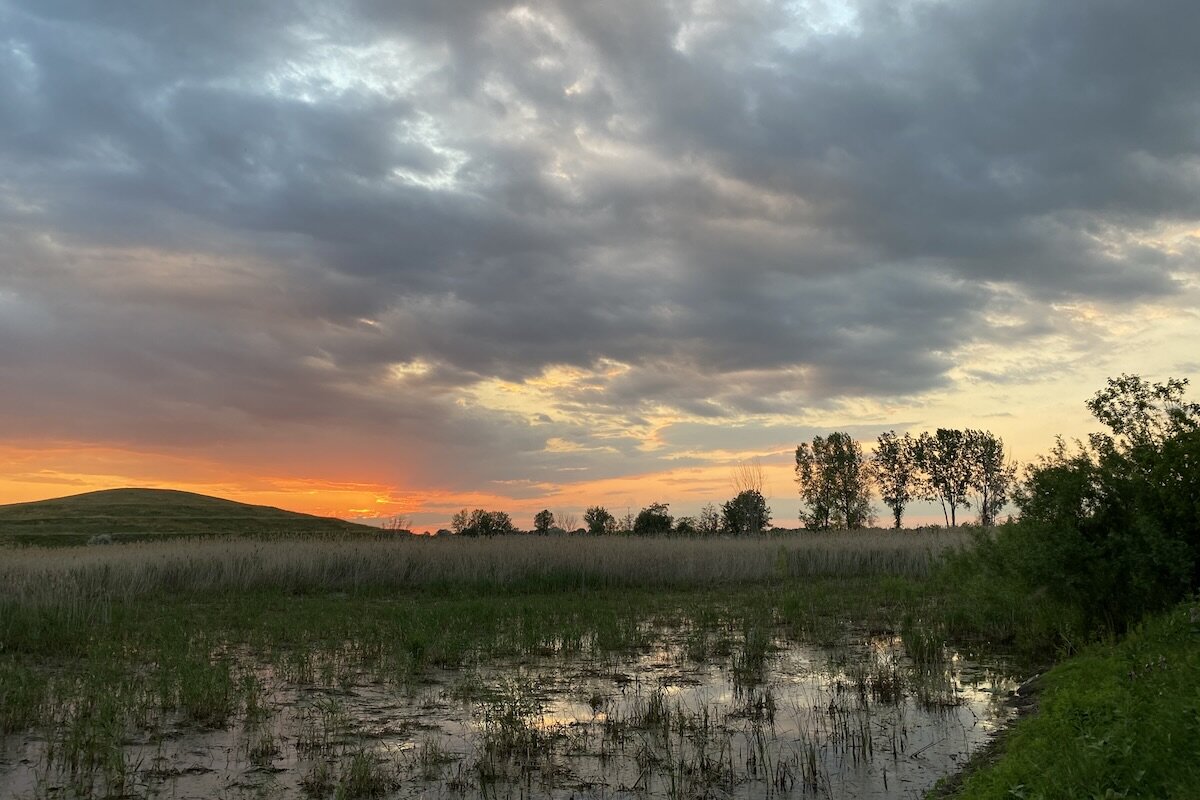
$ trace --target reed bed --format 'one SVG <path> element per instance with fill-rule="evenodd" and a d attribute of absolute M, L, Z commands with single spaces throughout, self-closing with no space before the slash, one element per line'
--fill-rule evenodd
<path fill-rule="evenodd" d="M 820 576 L 833 577 L 891 575 L 918 578 L 928 575 L 939 554 L 967 543 L 963 532 L 935 530 L 899 533 L 879 531 L 710 539 L 516 536 L 486 539 L 408 537 L 376 540 L 311 539 L 241 540 L 175 540 L 100 547 L 15 549 L 0 556 L 0 606 L 67 608 L 171 594 L 210 594 L 274 589 L 298 593 L 429 589 L 443 587 L 494 589 L 666 588 L 756 583 Z"/>

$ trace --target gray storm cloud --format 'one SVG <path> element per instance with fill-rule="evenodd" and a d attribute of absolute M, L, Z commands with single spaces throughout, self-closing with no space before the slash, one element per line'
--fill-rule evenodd
<path fill-rule="evenodd" d="M 714 422 L 781 415 L 846 399 L 913 396 L 947 385 L 961 347 L 1040 335 L 1052 301 L 1120 306 L 1180 295 L 1196 251 L 1158 244 L 1161 231 L 1200 220 L 1200 6 L 1192 2 L 1066 2 L 610 3 L 191 3 L 0 0 L 0 372 L 5 384 L 0 435 L 177 447 L 251 439 L 271 425 L 397 437 L 422 454 L 431 481 L 465 486 L 505 477 L 550 480 L 586 462 L 590 477 L 647 469 L 674 452 L 640 453 L 634 440 L 606 437 L 604 454 L 543 453 L 548 439 L 587 443 L 595 420 L 638 425 L 653 411 Z M 462 400 L 487 380 L 524 381 L 558 365 L 588 371 L 608 362 L 626 365 L 619 375 L 563 389 L 554 414 L 538 418 Z M 984 315 L 999 307 L 1021 317 L 998 329 Z M 398 383 L 394 366 L 425 365 Z"/>

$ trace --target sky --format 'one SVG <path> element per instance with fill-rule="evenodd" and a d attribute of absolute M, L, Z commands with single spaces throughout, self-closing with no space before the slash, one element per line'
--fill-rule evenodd
<path fill-rule="evenodd" d="M 123 486 L 172 487 L 352 519 L 408 515 L 416 529 L 438 528 L 460 507 L 506 510 L 524 528 L 541 507 L 576 516 L 595 503 L 620 513 L 663 500 L 678 514 L 730 498 L 737 463 L 761 463 L 776 524 L 793 524 L 800 504 L 791 472 L 796 444 L 841 429 L 869 445 L 879 432 L 974 426 L 994 431 L 1023 462 L 1093 428 L 1083 404 L 1112 375 L 1195 377 L 1200 373 L 1200 5 L 1191 0 L 955 0 L 627 0 L 542 2 L 341 0 L 333 2 L 0 0 L 0 503 Z"/>

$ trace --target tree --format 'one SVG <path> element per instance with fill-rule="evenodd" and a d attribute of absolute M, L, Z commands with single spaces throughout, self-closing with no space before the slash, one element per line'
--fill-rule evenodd
<path fill-rule="evenodd" d="M 697 522 L 696 518 L 689 516 L 682 516 L 675 520 L 675 533 L 681 535 L 693 535 L 697 533 Z"/>
<path fill-rule="evenodd" d="M 894 529 L 901 529 L 903 511 L 919 492 L 919 477 L 915 454 L 915 441 L 907 432 L 901 438 L 893 430 L 879 435 L 870 463 L 870 473 L 885 505 L 892 511 L 894 518 Z"/>
<path fill-rule="evenodd" d="M 608 510 L 601 506 L 594 506 L 586 509 L 583 518 L 589 533 L 596 535 L 613 533 L 616 528 L 616 520 Z"/>
<path fill-rule="evenodd" d="M 1016 464 L 1007 461 L 1003 441 L 988 431 L 967 429 L 965 433 L 972 473 L 969 486 L 976 494 L 976 504 L 979 511 L 979 524 L 983 527 L 991 527 L 995 525 L 998 514 L 1008 501 L 1016 476 Z"/>
<path fill-rule="evenodd" d="M 555 518 L 553 513 L 546 508 L 534 515 L 533 528 L 535 532 L 542 534 L 548 533 L 555 523 Z"/>
<path fill-rule="evenodd" d="M 697 529 L 700 534 L 714 535 L 720 532 L 722 525 L 722 519 L 721 515 L 712 503 L 708 503 L 701 509 L 697 523 Z"/>
<path fill-rule="evenodd" d="M 963 430 L 938 428 L 934 434 L 922 432 L 916 441 L 916 461 L 922 473 L 923 496 L 927 499 L 940 501 L 947 527 L 957 527 L 956 517 L 958 508 L 970 508 L 968 494 L 974 482 L 974 469 L 968 437 Z"/>
<path fill-rule="evenodd" d="M 405 514 L 399 513 L 388 518 L 382 525 L 382 530 L 392 533 L 411 533 L 411 517 Z"/>
<path fill-rule="evenodd" d="M 554 515 L 558 526 L 565 531 L 570 532 L 575 531 L 578 526 L 578 518 L 574 512 L 561 510 Z"/>
<path fill-rule="evenodd" d="M 633 533 L 641 535 L 649 535 L 670 533 L 673 525 L 673 519 L 668 512 L 668 504 L 655 502 L 640 511 L 633 523 L 632 529 Z"/>
<path fill-rule="evenodd" d="M 1021 513 L 1021 524 L 1012 534 L 1021 537 L 1019 550 L 1032 553 L 1023 566 L 1030 583 L 1076 606 L 1095 626 L 1118 630 L 1200 588 L 1200 404 L 1186 402 L 1182 396 L 1188 381 L 1178 378 L 1152 384 L 1133 374 L 1110 380 L 1086 405 L 1096 418 L 1108 428 L 1108 433 L 1094 433 L 1072 450 L 1060 438 L 1052 454 L 1030 465 L 1015 498 Z"/>
<path fill-rule="evenodd" d="M 740 534 L 754 534 L 761 533 L 769 526 L 771 513 L 761 493 L 753 488 L 741 492 L 722 506 L 725 529 L 731 533 Z"/>
<path fill-rule="evenodd" d="M 834 432 L 827 437 L 815 436 L 810 446 L 807 442 L 797 447 L 795 455 L 796 479 L 800 486 L 800 494 L 808 506 L 808 511 L 801 511 L 801 519 L 808 528 L 822 530 L 833 528 L 860 528 L 866 525 L 871 515 L 868 474 L 861 446 L 846 433 Z"/>
<path fill-rule="evenodd" d="M 1183 395 L 1188 383 L 1187 379 L 1168 379 L 1166 383 L 1151 384 L 1136 375 L 1123 374 L 1117 378 L 1108 380 L 1105 389 L 1100 390 L 1086 404 L 1093 415 L 1110 429 L 1111 435 L 1093 434 L 1092 443 L 1131 454 L 1138 449 L 1165 444 L 1167 440 L 1200 430 L 1200 404 L 1184 401 Z"/>
<path fill-rule="evenodd" d="M 634 514 L 627 508 L 626 514 L 616 520 L 616 530 L 621 533 L 628 534 L 634 532 L 636 519 Z"/>
<path fill-rule="evenodd" d="M 475 509 L 469 513 L 465 509 L 454 515 L 452 527 L 455 533 L 465 536 L 491 536 L 515 533 L 516 529 L 507 513 L 500 511 L 488 511 L 481 509 Z"/>

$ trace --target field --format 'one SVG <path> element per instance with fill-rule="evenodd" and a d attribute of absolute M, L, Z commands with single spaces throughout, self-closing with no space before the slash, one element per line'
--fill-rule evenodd
<path fill-rule="evenodd" d="M 941 780 L 965 797 L 1047 796 L 1072 796 L 1073 787 L 1128 788 L 1143 762 L 1154 764 L 1155 796 L 1169 796 L 1194 776 L 1181 733 L 1194 732 L 1197 612 L 1184 607 L 1159 627 L 1067 662 L 1037 681 L 1045 712 L 1017 724 L 998 763 L 996 738 L 1030 703 L 1012 694 L 1067 626 L 1052 603 L 1021 603 L 971 584 L 954 565 L 973 535 L 933 530 L 920 532 L 797 533 L 738 538 L 541 537 L 462 538 L 297 536 L 170 538 L 104 546 L 11 547 L 0 549 L 0 795 L 33 798 L 157 797 L 915 797 Z M 1152 760 L 1140 738 L 1157 715 L 1168 721 Z"/>
<path fill-rule="evenodd" d="M 849 785 L 862 791 L 898 780 L 932 782 L 988 736 L 980 714 L 1000 724 L 1008 712 L 992 700 L 1012 679 L 966 662 L 912 616 L 915 582 L 928 576 L 937 553 L 963 544 L 962 534 L 797 535 L 732 540 L 512 537 L 490 540 L 179 540 L 98 547 L 9 549 L 0 568 L 0 725 L 7 755 L 0 757 L 0 786 L 33 797 L 149 796 L 164 791 L 253 796 L 302 792 L 314 797 L 402 796 L 403 785 L 446 796 L 690 796 L 821 795 Z M 900 759 L 918 749 L 925 761 Z M 958 731 L 947 749 L 946 725 Z"/>

